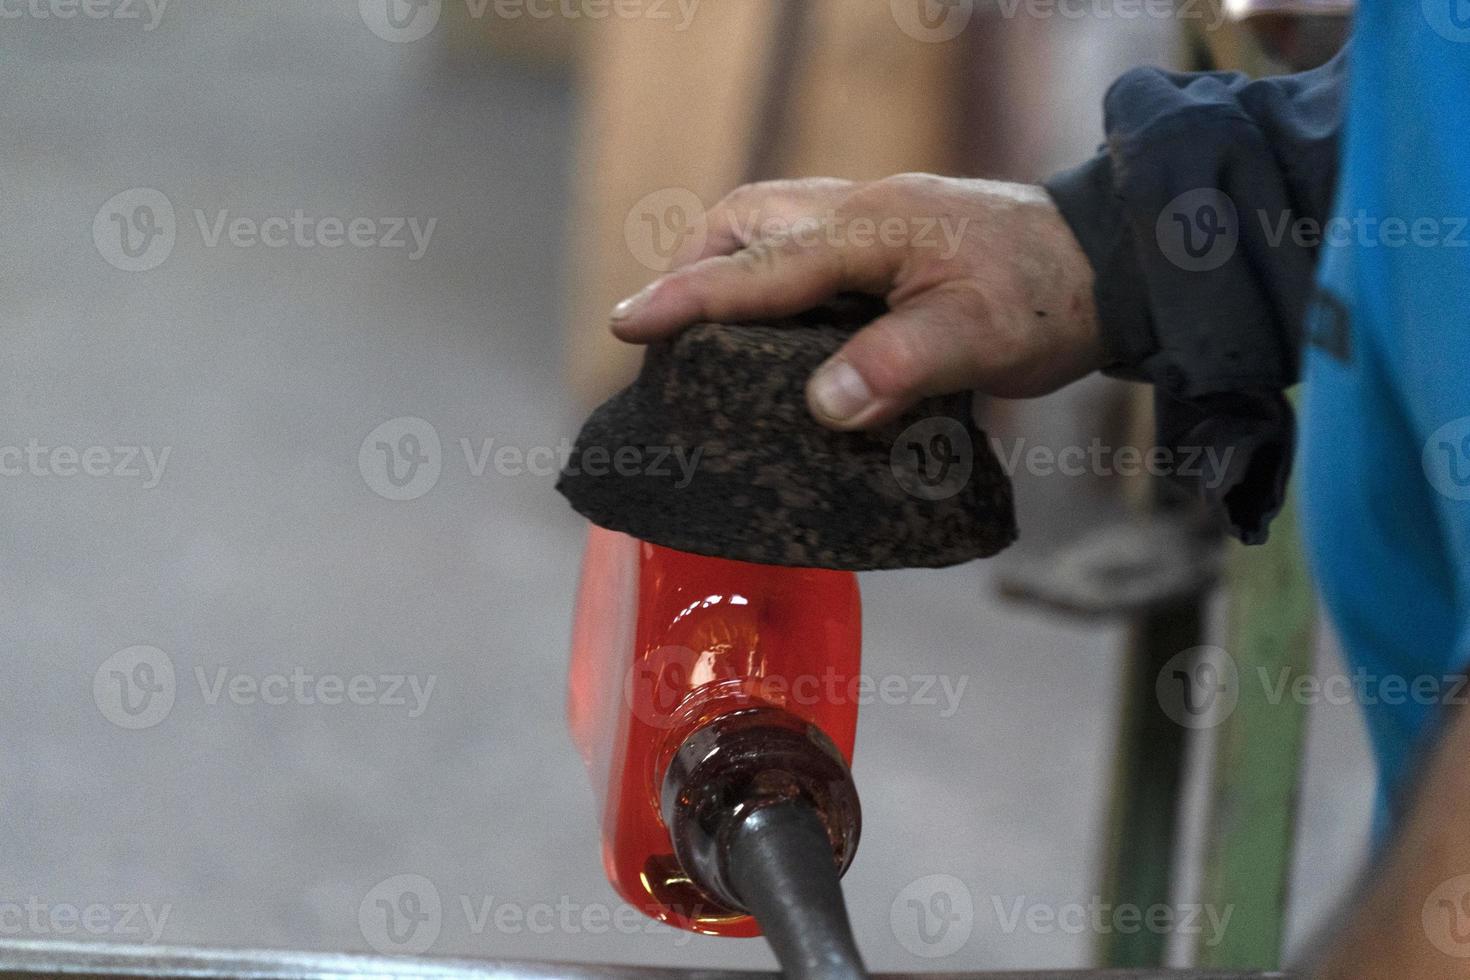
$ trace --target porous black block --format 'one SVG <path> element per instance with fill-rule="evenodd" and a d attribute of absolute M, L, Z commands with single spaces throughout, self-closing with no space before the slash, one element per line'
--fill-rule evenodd
<path fill-rule="evenodd" d="M 883 311 L 874 302 L 846 299 L 799 317 L 765 324 L 695 325 L 672 341 L 650 347 L 636 382 L 596 410 L 585 424 L 557 488 L 579 513 L 599 525 L 686 552 L 771 564 L 858 570 L 946 566 L 996 554 L 1016 538 L 1011 485 L 983 433 L 973 424 L 970 393 L 927 399 L 894 422 L 869 432 L 839 433 L 818 425 L 809 414 L 804 395 L 805 380 L 858 328 Z"/>

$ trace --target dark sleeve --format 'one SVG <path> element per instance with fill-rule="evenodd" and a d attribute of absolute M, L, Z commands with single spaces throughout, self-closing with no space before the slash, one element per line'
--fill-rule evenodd
<path fill-rule="evenodd" d="M 1301 319 L 1312 293 L 1316 252 L 1289 231 L 1298 220 L 1327 221 L 1335 187 L 1347 51 L 1313 72 L 1253 81 L 1234 73 L 1175 73 L 1153 68 L 1132 70 L 1112 85 L 1103 102 L 1107 142 L 1098 157 L 1045 183 L 1092 263 L 1096 276 L 1095 295 L 1110 375 L 1154 383 L 1161 444 L 1189 452 L 1213 452 L 1227 464 L 1224 482 L 1180 474 L 1246 543 L 1260 543 L 1283 500 L 1294 446 L 1294 417 L 1283 391 L 1299 378 Z"/>

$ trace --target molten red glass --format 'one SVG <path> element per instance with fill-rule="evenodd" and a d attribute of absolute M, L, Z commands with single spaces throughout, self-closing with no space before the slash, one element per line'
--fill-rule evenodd
<path fill-rule="evenodd" d="M 728 714 L 772 707 L 821 730 L 850 764 L 855 734 L 861 641 L 860 597 L 855 575 L 845 572 L 760 565 L 686 554 L 593 526 L 585 554 L 574 629 L 568 707 L 570 729 L 601 800 L 604 862 L 610 882 L 628 902 L 655 918 L 686 929 L 724 936 L 758 936 L 754 920 L 713 900 L 680 868 L 660 812 L 660 786 L 672 756 L 691 732 Z"/>

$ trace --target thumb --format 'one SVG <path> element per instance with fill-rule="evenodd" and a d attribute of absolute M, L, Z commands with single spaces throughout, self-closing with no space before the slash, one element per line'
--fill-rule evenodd
<path fill-rule="evenodd" d="M 815 418 L 826 427 L 843 430 L 865 429 L 891 420 L 924 397 L 967 390 L 976 386 L 975 338 L 981 333 L 977 328 L 975 311 L 966 309 L 961 296 L 937 290 L 879 318 L 852 337 L 841 350 L 814 371 L 806 390 L 808 405 Z"/>

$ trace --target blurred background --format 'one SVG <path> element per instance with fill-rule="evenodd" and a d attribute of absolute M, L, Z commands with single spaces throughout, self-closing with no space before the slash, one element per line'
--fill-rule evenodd
<path fill-rule="evenodd" d="M 1095 151 L 1105 85 L 1136 63 L 1280 69 L 1212 7 L 1010 3 L 796 0 L 315 0 L 301 4 L 217 0 L 13 0 L 0 6 L 4 341 L 0 367 L 0 626 L 5 711 L 0 712 L 0 937 L 367 950 L 382 944 L 362 913 L 385 883 L 405 874 L 440 903 L 428 954 L 770 968 L 763 943 L 691 937 L 629 916 L 603 878 L 594 799 L 562 721 L 570 615 L 584 526 L 553 491 L 554 460 L 589 409 L 628 380 L 638 358 L 605 335 L 606 309 L 657 273 L 689 200 L 708 206 L 745 179 L 823 174 L 869 179 L 908 169 L 1034 181 Z M 865 802 L 864 841 L 847 881 L 851 915 L 870 966 L 878 970 L 1056 968 L 1091 964 L 1102 939 L 1090 925 L 1014 913 L 1086 906 L 1102 894 L 1128 653 L 1137 645 L 1138 614 L 1063 616 L 1045 604 L 1001 599 L 1005 560 L 950 569 L 865 576 L 865 659 L 872 674 L 948 679 L 957 699 L 864 706 L 854 770 Z M 1285 943 L 1299 950 L 1332 909 L 1364 859 L 1374 777 L 1354 705 L 1319 701 L 1308 709 Z M 1137 480 L 1019 473 L 1020 557 L 1042 565 L 1087 532 L 1149 509 Z M 981 406 L 996 437 L 1054 448 L 1147 432 L 1146 397 L 1100 378 L 1036 403 Z M 962 943 L 917 943 L 902 911 L 938 874 L 957 878 L 973 904 Z M 1206 837 L 1210 740 L 1194 740 L 1180 817 L 1181 904 Z M 394 480 L 372 447 L 411 436 L 423 462 L 407 483 Z M 1208 642 L 1228 644 L 1228 611 L 1218 588 L 1198 591 Z M 1343 672 L 1325 628 L 1310 641 L 1318 675 Z M 1170 936 L 1171 959 L 1190 961 L 1196 936 Z"/>

